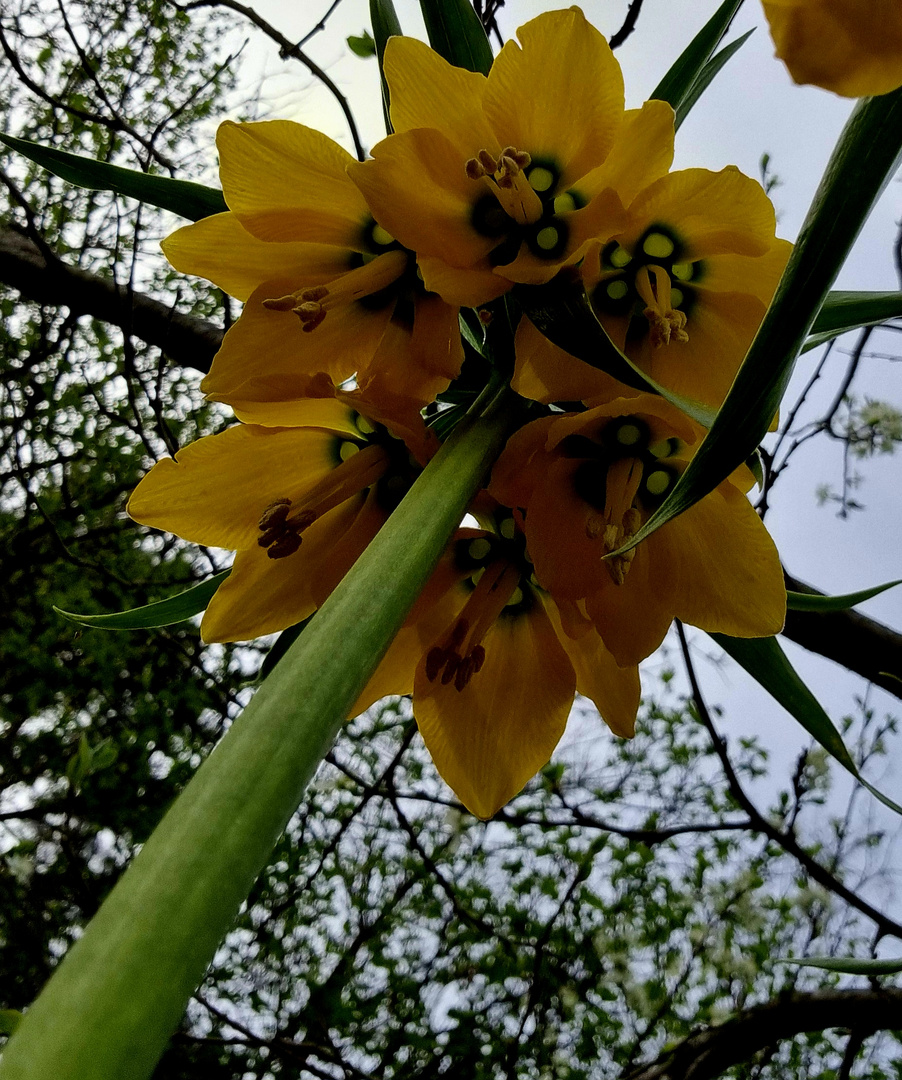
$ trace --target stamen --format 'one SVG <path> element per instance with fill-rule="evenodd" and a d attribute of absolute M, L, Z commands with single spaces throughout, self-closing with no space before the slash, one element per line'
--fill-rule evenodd
<path fill-rule="evenodd" d="M 670 343 L 672 339 L 678 342 L 689 342 L 689 337 L 685 329 L 687 319 L 685 313 L 674 307 L 670 276 L 661 266 L 651 265 L 643 268 L 636 274 L 635 283 L 636 290 L 647 306 L 642 314 L 649 320 L 652 344 L 657 348 Z M 654 276 L 654 286 L 650 279 Z"/>
<path fill-rule="evenodd" d="M 604 509 L 601 513 L 592 509 L 586 519 L 586 535 L 591 540 L 601 539 L 605 565 L 614 583 L 621 586 L 635 556 L 635 548 L 611 559 L 610 553 L 615 551 L 638 531 L 641 524 L 641 514 L 633 504 L 643 477 L 643 463 L 639 458 L 625 457 L 611 463 L 606 473 Z M 629 430 L 627 425 L 619 430 Z"/>
<path fill-rule="evenodd" d="M 482 667 L 485 661 L 485 650 L 481 643 L 485 635 L 518 589 L 520 577 L 519 568 L 504 559 L 499 559 L 488 565 L 480 576 L 475 588 L 451 630 L 442 643 L 431 648 L 425 659 L 425 674 L 431 683 L 440 678 L 441 685 L 448 685 L 453 681 L 456 691 L 462 691 L 472 678 Z"/>
<path fill-rule="evenodd" d="M 485 177 L 494 181 L 496 194 L 507 215 L 522 225 L 533 224 L 542 217 L 543 207 L 541 199 L 522 171 L 531 164 L 531 157 L 527 152 L 508 145 L 497 160 L 486 149 L 481 149 L 475 157 L 468 160 L 465 165 L 466 174 L 472 180 L 480 180 Z"/>
<path fill-rule="evenodd" d="M 268 556 L 273 559 L 283 558 L 294 553 L 301 545 L 303 532 L 321 516 L 378 481 L 385 472 L 390 462 L 389 456 L 381 446 L 373 445 L 352 454 L 311 489 L 296 505 L 288 498 L 277 499 L 264 510 L 258 523 L 261 534 L 258 538 L 259 546 L 266 548 Z M 289 511 L 294 505 L 294 512 L 289 517 Z"/>

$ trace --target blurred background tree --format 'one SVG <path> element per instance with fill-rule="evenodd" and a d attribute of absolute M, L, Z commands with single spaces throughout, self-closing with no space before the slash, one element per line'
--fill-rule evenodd
<path fill-rule="evenodd" d="M 472 819 L 448 796 L 418 739 L 407 701 L 389 701 L 348 726 L 219 953 L 157 1073 L 160 1078 L 371 1077 L 648 1078 L 663 1076 L 900 1077 L 899 992 L 875 981 L 838 986 L 837 976 L 774 963 L 786 955 L 871 955 L 881 937 L 902 938 L 902 924 L 892 916 L 892 844 L 852 795 L 834 792 L 831 764 L 819 747 L 805 751 L 781 778 L 755 740 L 723 741 L 718 717 L 684 675 L 695 647 L 680 638 L 648 666 L 638 736 L 631 744 L 613 741 L 584 703 L 574 716 L 569 749 L 488 825 Z M 0 216 L 0 370 L 3 388 L 0 458 L 0 784 L 0 1021 L 8 1030 L 250 692 L 270 643 L 204 647 L 190 622 L 142 633 L 81 630 L 54 611 L 121 611 L 172 594 L 226 566 L 224 556 L 139 529 L 123 513 L 127 495 L 153 459 L 228 423 L 227 411 L 203 401 L 197 385 L 234 313 L 223 293 L 169 272 L 155 246 L 175 221 L 150 207 L 69 186 L 10 152 L 0 168 L 7 199 Z M 132 168 L 208 180 L 213 128 L 225 110 L 257 116 L 261 100 L 240 93 L 242 40 L 252 33 L 328 80 L 299 47 L 236 3 L 177 5 L 159 0 L 9 0 L 0 17 L 2 131 Z M 902 638 L 861 615 L 793 616 L 789 635 L 898 693 Z M 901 434 L 897 411 L 849 397 L 855 369 L 849 365 L 834 409 L 816 434 L 845 440 L 850 460 L 893 449 Z M 896 721 L 872 709 L 865 690 L 846 726 L 860 762 L 881 756 Z M 850 471 L 823 496 L 852 510 Z M 495 39 L 498 2 L 478 7 Z M 633 0 L 619 38 L 634 30 L 641 5 Z M 776 478 L 799 442 L 786 435 Z"/>

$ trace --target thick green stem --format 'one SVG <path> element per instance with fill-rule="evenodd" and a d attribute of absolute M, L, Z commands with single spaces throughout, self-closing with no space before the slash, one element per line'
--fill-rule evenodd
<path fill-rule="evenodd" d="M 150 1074 L 191 995 L 357 697 L 403 621 L 516 421 L 511 394 L 503 391 L 455 431 L 381 531 L 276 668 L 176 802 L 28 1012 L 0 1062 L 1 1080 L 140 1080 Z"/>

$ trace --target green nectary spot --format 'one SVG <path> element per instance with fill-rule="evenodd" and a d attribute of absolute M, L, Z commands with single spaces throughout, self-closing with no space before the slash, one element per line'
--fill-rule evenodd
<path fill-rule="evenodd" d="M 477 569 L 470 577 L 471 584 L 475 587 L 478 583 L 485 571 L 485 567 L 483 566 Z"/>
<path fill-rule="evenodd" d="M 648 492 L 656 497 L 664 494 L 670 486 L 672 482 L 672 477 L 671 473 L 663 469 L 659 469 L 650 473 L 645 480 L 645 487 Z"/>
<path fill-rule="evenodd" d="M 557 228 L 552 225 L 544 227 L 538 231 L 535 237 L 535 243 L 542 251 L 552 251 L 558 243 L 560 238 L 560 234 Z"/>
<path fill-rule="evenodd" d="M 343 462 L 348 460 L 360 451 L 360 446 L 356 443 L 349 440 L 343 440 L 339 447 L 339 457 Z"/>
<path fill-rule="evenodd" d="M 690 262 L 674 263 L 671 269 L 671 274 L 675 279 L 686 282 L 691 281 L 695 275 L 695 264 Z"/>
<path fill-rule="evenodd" d="M 361 414 L 356 414 L 354 421 L 354 425 L 361 434 L 370 435 L 376 431 L 376 425 L 366 417 Z"/>
<path fill-rule="evenodd" d="M 616 430 L 615 437 L 617 443 L 623 446 L 634 446 L 642 440 L 643 433 L 642 429 L 637 425 L 629 423 L 624 423 Z"/>
<path fill-rule="evenodd" d="M 580 203 L 574 193 L 568 191 L 556 197 L 553 202 L 553 209 L 555 214 L 561 214 L 571 212 L 580 209 Z"/>
<path fill-rule="evenodd" d="M 663 233 L 657 232 L 652 232 L 647 236 L 643 242 L 642 249 L 645 254 L 653 258 L 667 258 L 672 255 L 675 249 L 675 243 L 670 237 Z"/>
<path fill-rule="evenodd" d="M 537 193 L 542 193 L 551 189 L 557 178 L 554 172 L 550 169 L 540 166 L 536 166 L 529 171 L 527 178 L 530 185 Z"/>
<path fill-rule="evenodd" d="M 607 260 L 611 266 L 620 269 L 628 265 L 631 261 L 631 257 L 628 251 L 619 244 L 607 253 Z"/>
<path fill-rule="evenodd" d="M 471 541 L 468 547 L 468 554 L 475 562 L 485 558 L 489 553 L 491 549 L 491 542 L 482 536 Z"/>
<path fill-rule="evenodd" d="M 503 236 L 511 225 L 511 220 L 494 196 L 490 194 L 486 194 L 479 199 L 473 208 L 471 220 L 473 227 L 480 235 L 492 237 Z"/>
<path fill-rule="evenodd" d="M 671 304 L 673 308 L 678 308 L 682 303 L 684 299 L 684 293 L 678 288 L 672 288 L 671 293 Z"/>
<path fill-rule="evenodd" d="M 376 245 L 382 247 L 389 246 L 395 242 L 395 238 L 386 230 L 377 224 L 374 224 L 371 231 L 371 239 Z"/>
<path fill-rule="evenodd" d="M 679 440 L 675 438 L 666 438 L 655 443 L 649 447 L 649 452 L 652 457 L 659 459 L 669 457 L 676 453 L 679 448 Z"/>
<path fill-rule="evenodd" d="M 507 517 L 500 522 L 498 526 L 498 530 L 501 536 L 509 540 L 514 538 L 516 529 L 514 519 L 511 517 Z"/>
<path fill-rule="evenodd" d="M 620 300 L 627 296 L 630 290 L 627 282 L 622 279 L 616 279 L 608 283 L 605 290 L 608 297 L 613 300 Z"/>
<path fill-rule="evenodd" d="M 511 607 L 521 604 L 523 600 L 523 591 L 518 585 L 504 606 Z"/>

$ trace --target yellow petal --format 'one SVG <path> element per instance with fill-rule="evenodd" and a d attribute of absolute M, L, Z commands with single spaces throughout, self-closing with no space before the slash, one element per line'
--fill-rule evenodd
<path fill-rule="evenodd" d="M 511 382 L 512 388 L 521 395 L 541 402 L 577 401 L 600 396 L 614 397 L 624 392 L 624 387 L 614 378 L 565 352 L 549 341 L 525 317 L 520 320 L 515 339 L 516 355 L 515 370 Z"/>
<path fill-rule="evenodd" d="M 460 307 L 479 307 L 502 295 L 512 287 L 512 282 L 498 276 L 484 259 L 482 264 L 461 269 L 450 265 L 440 258 L 419 253 L 418 265 L 422 275 L 425 288 L 430 292 L 438 294 L 446 303 Z"/>
<path fill-rule="evenodd" d="M 486 653 L 484 666 L 460 692 L 453 683 L 429 682 L 423 661 L 418 667 L 414 687 L 414 711 L 422 736 L 440 774 L 472 813 L 487 819 L 515 795 L 547 761 L 564 731 L 575 690 L 575 676 L 572 667 L 540 603 L 526 615 L 499 617 L 483 640 Z"/>
<path fill-rule="evenodd" d="M 655 222 L 670 227 L 685 246 L 684 259 L 699 259 L 723 253 L 763 256 L 769 251 L 774 240 L 775 218 L 773 207 L 759 183 L 730 166 L 717 173 L 702 169 L 688 169 L 669 174 L 645 188 L 629 206 L 628 211 L 633 223 L 629 234 L 637 236 Z"/>
<path fill-rule="evenodd" d="M 453 266 L 468 267 L 482 260 L 504 237 L 484 237 L 472 225 L 473 210 L 480 197 L 492 193 L 488 180 L 473 181 L 468 177 L 459 151 L 440 131 L 429 129 L 417 129 L 390 136 L 373 148 L 371 161 L 348 166 L 349 175 L 365 196 L 379 224 L 406 247 L 421 254 L 434 256 Z"/>
<path fill-rule="evenodd" d="M 544 162 L 554 163 L 560 173 L 559 189 L 564 190 L 603 161 L 612 146 L 623 115 L 624 90 L 620 67 L 603 36 L 586 20 L 579 8 L 544 13 L 519 28 L 517 34 L 522 47 L 513 39 L 506 43 L 492 65 L 484 98 L 484 109 L 502 146 L 511 145 Z"/>
<path fill-rule="evenodd" d="M 845 96 L 853 97 L 884 94 L 902 85 L 902 7 L 897 0 L 764 0 L 764 7 L 779 58 L 785 62 L 793 79 L 798 83 L 817 85 Z"/>
<path fill-rule="evenodd" d="M 674 148 L 674 110 L 665 101 L 647 101 L 639 110 L 627 110 L 613 146 L 604 163 L 594 169 L 576 183 L 576 190 L 587 199 L 609 187 L 615 189 L 623 203 L 628 205 L 642 189 L 667 173 L 672 164 Z"/>
<path fill-rule="evenodd" d="M 574 638 L 567 635 L 561 624 L 561 617 L 555 604 L 548 598 L 545 605 L 549 616 L 575 670 L 578 693 L 592 700 L 607 725 L 615 734 L 625 738 L 633 738 L 641 690 L 638 666 L 619 667 L 597 632 L 593 629 Z"/>
<path fill-rule="evenodd" d="M 483 75 L 452 66 L 424 43 L 410 37 L 394 37 L 388 40 L 384 56 L 384 73 L 390 89 L 392 123 L 396 134 L 417 128 L 432 128 L 441 132 L 457 149 L 461 170 L 468 158 L 475 156 L 481 148 L 496 155 L 501 148 L 483 114 L 482 101 L 487 81 Z"/>
<path fill-rule="evenodd" d="M 772 245 L 764 255 L 752 258 L 736 254 L 725 254 L 716 256 L 701 262 L 698 274 L 693 279 L 693 285 L 706 291 L 745 293 L 755 296 L 765 304 L 769 305 L 792 250 L 792 243 L 781 239 L 775 239 Z"/>
<path fill-rule="evenodd" d="M 322 243 L 362 250 L 363 229 L 371 218 L 364 199 L 347 177 L 345 167 L 354 159 L 336 143 L 318 131 L 290 121 L 276 120 L 255 123 L 239 124 L 228 121 L 221 125 L 216 139 L 220 154 L 220 172 L 227 204 L 249 231 L 262 240 Z"/>
<path fill-rule="evenodd" d="M 349 253 L 326 245 L 295 243 L 273 243 L 260 240 L 245 229 L 234 214 L 228 212 L 208 217 L 178 230 L 162 241 L 161 246 L 166 257 L 176 270 L 206 278 L 237 299 L 245 301 L 260 284 L 277 277 L 285 277 L 296 282 L 296 286 L 328 280 L 349 269 Z"/>
<path fill-rule="evenodd" d="M 296 499 L 339 464 L 338 447 L 340 436 L 322 428 L 272 429 L 239 425 L 214 436 L 207 436 L 179 450 L 175 458 L 161 459 L 140 482 L 127 505 L 128 514 L 143 524 L 169 531 L 195 543 L 231 549 L 247 549 L 255 546 L 259 535 L 258 522 L 266 507 L 279 498 Z M 348 408 L 335 402 L 336 413 Z"/>
<path fill-rule="evenodd" d="M 262 548 L 238 552 L 230 576 L 218 589 L 207 609 L 201 624 L 201 637 L 206 643 L 249 640 L 293 626 L 313 613 L 315 605 L 309 591 L 309 578 L 305 579 L 304 568 L 293 556 L 273 561 Z"/>
<path fill-rule="evenodd" d="M 703 629 L 739 637 L 769 636 L 781 631 L 785 619 L 786 591 L 777 550 L 764 525 L 747 498 L 726 481 L 716 490 L 649 538 L 650 547 L 657 536 L 670 545 L 677 572 L 668 584 L 673 593 L 675 617 Z"/>

